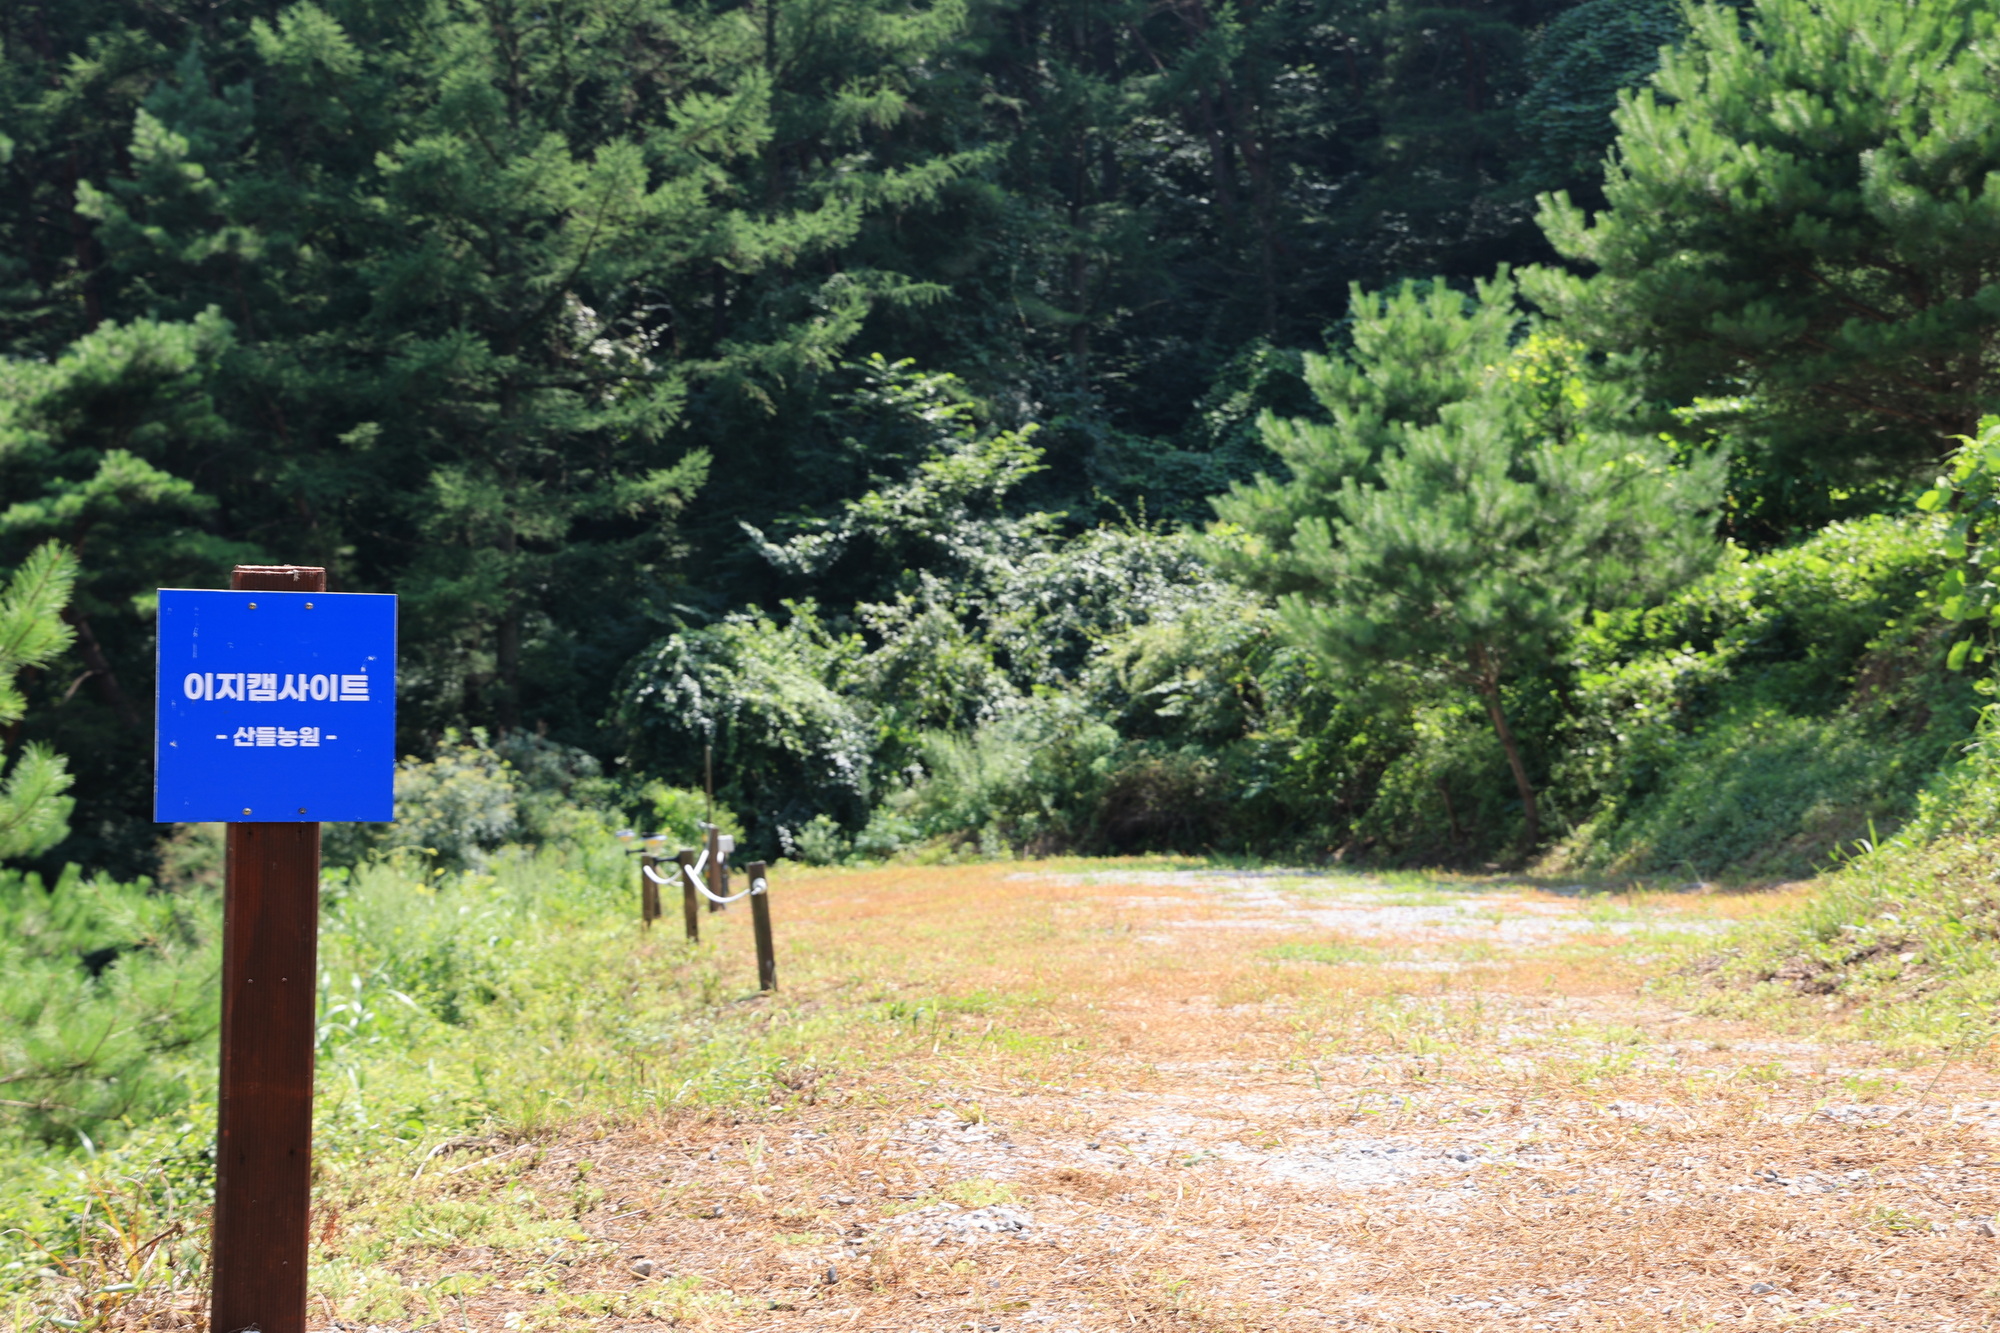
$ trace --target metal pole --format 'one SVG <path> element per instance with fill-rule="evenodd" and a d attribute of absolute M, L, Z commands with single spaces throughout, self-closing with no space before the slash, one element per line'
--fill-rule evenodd
<path fill-rule="evenodd" d="M 757 956 L 760 990 L 771 991 L 777 988 L 775 952 L 770 911 L 766 863 L 753 861 L 747 868 L 751 886 L 750 901 L 752 912 L 753 932 Z"/>
<path fill-rule="evenodd" d="M 684 919 L 687 939 L 691 943 L 698 942 L 700 914 L 696 890 L 688 875 L 689 870 L 697 860 L 697 855 L 692 849 L 681 849 L 676 854 L 677 876 L 682 891 Z"/>
<path fill-rule="evenodd" d="M 244 822 L 227 824 L 216 1191 L 212 1233 L 212 1300 L 209 1327 L 215 1333 L 304 1333 L 306 1322 L 320 837 L 319 823 Z M 246 591 L 325 592 L 323 568 L 237 566 L 231 588 Z"/>

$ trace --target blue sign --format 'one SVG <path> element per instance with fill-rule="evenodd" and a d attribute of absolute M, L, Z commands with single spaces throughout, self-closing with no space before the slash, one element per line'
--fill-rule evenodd
<path fill-rule="evenodd" d="M 300 822 L 393 820 L 396 598 L 390 595 L 184 590 L 159 591 L 155 819 L 161 822 Z"/>

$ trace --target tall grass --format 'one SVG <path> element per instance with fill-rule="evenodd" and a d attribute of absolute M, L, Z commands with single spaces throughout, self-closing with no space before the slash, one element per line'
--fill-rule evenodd
<path fill-rule="evenodd" d="M 740 986 L 712 949 L 689 949 L 673 930 L 638 931 L 635 869 L 607 826 L 592 817 L 539 848 L 500 848 L 480 870 L 440 870 L 423 852 L 405 850 L 327 873 L 323 885 L 315 1141 L 323 1175 L 389 1161 L 416 1162 L 457 1138 L 530 1135 L 582 1118 L 617 1124 L 666 1108 L 767 1100 L 801 1050 L 826 1047 L 842 1016 L 734 1007 Z M 199 1309 L 207 1208 L 212 1195 L 218 911 L 211 889 L 172 894 L 70 876 L 51 893 L 30 880 L 10 882 L 0 902 L 8 943 L 6 1069 L 29 1071 L 4 1089 L 12 1102 L 0 1133 L 0 1316 L 13 1307 L 17 1326 L 91 1327 L 149 1306 Z M 85 958 L 116 943 L 121 948 L 93 977 Z"/>

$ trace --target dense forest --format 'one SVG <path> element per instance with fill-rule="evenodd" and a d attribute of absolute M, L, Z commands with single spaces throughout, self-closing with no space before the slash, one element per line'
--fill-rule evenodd
<path fill-rule="evenodd" d="M 1973 732 L 1996 602 L 1982 563 L 2000 444 L 1978 434 L 2000 364 L 2000 121 L 1993 117 L 1995 12 L 1971 0 L 1169 0 L 324 0 L 18 0 L 0 10 L 0 508 L 8 772 L 0 850 L 37 869 L 173 876 L 149 807 L 154 589 L 223 586 L 232 562 L 324 564 L 336 590 L 398 592 L 407 828 L 345 831 L 336 857 L 399 841 L 461 864 L 591 802 L 646 824 L 678 819 L 712 745 L 721 797 L 754 848 L 800 858 L 1140 849 L 1792 875 L 1903 817 Z"/>

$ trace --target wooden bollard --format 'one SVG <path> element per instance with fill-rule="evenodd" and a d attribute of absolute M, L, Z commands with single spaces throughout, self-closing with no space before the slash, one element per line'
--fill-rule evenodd
<path fill-rule="evenodd" d="M 771 919 L 766 863 L 753 861 L 746 869 L 752 889 L 750 896 L 753 930 L 757 956 L 760 991 L 775 991 L 777 984 L 775 953 Z M 762 880 L 765 884 L 764 890 L 758 891 L 756 886 Z"/>
<path fill-rule="evenodd" d="M 660 897 L 657 884 L 652 876 L 661 862 L 650 854 L 642 854 L 639 861 L 641 872 L 640 877 L 642 926 L 649 929 L 653 921 L 661 916 Z"/>
<path fill-rule="evenodd" d="M 700 916 L 696 890 L 689 874 L 697 859 L 697 853 L 690 849 L 681 849 L 676 853 L 677 873 L 683 897 L 684 921 L 687 940 L 692 943 L 699 941 L 699 924 Z"/>
<path fill-rule="evenodd" d="M 720 912 L 727 904 L 715 900 L 728 897 L 728 876 L 721 852 L 719 831 L 712 824 L 705 835 L 708 855 L 706 875 L 709 892 L 715 896 L 708 901 L 708 907 L 711 912 Z"/>

